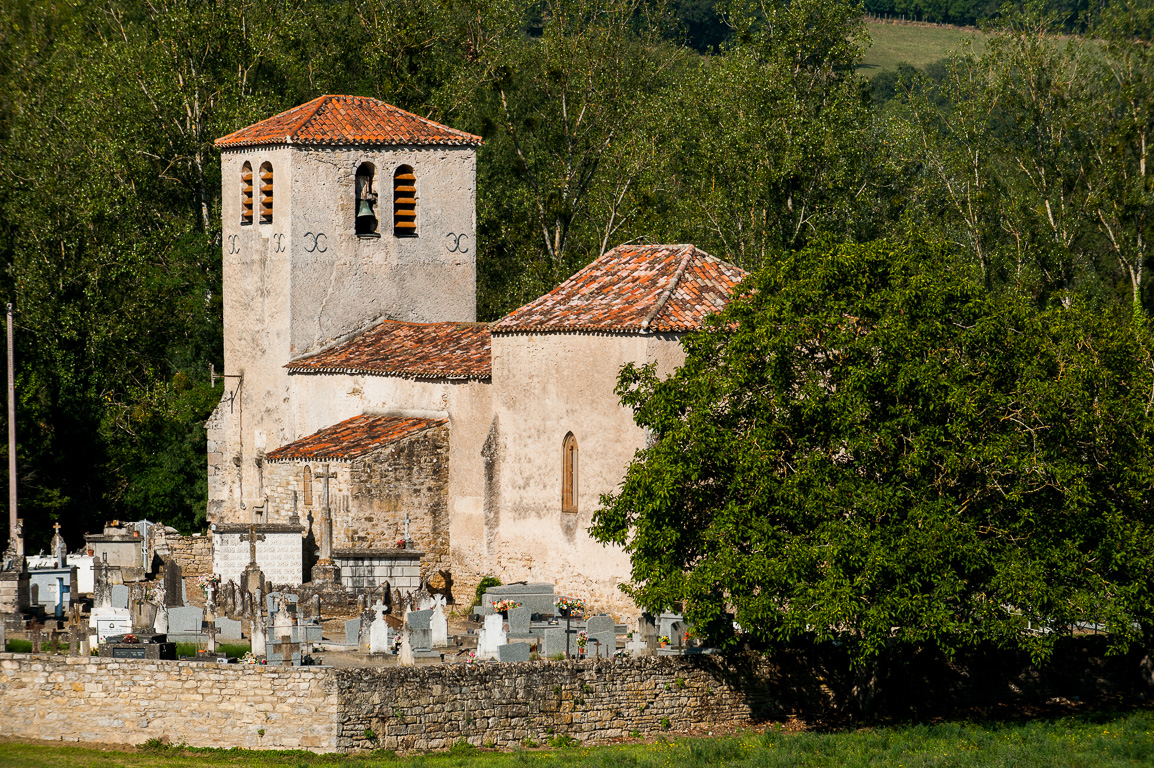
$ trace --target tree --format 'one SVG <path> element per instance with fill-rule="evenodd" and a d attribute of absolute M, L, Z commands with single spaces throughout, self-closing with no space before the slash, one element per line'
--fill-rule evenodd
<path fill-rule="evenodd" d="M 1128 313 L 1090 312 L 1078 301 L 1041 310 L 1017 293 L 991 294 L 941 246 L 918 242 L 810 247 L 751 277 L 706 329 L 685 339 L 686 364 L 664 381 L 649 367 L 623 368 L 618 391 L 653 440 L 633 461 L 618 492 L 604 497 L 590 532 L 600 541 L 625 546 L 633 566 L 626 592 L 650 612 L 679 605 L 713 642 L 728 644 L 743 638 L 777 647 L 806 638 L 845 641 L 852 659 L 862 668 L 912 647 L 935 647 L 947 653 L 982 644 L 1026 650 L 1038 661 L 1077 623 L 1101 624 L 1117 651 L 1154 631 L 1154 509 L 1149 502 L 1154 475 L 1154 341 L 1128 321 Z"/>

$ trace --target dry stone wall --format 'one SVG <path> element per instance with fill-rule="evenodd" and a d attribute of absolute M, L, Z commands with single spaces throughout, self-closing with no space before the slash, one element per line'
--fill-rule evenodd
<path fill-rule="evenodd" d="M 635 730 L 645 734 L 729 724 L 737 725 L 783 712 L 760 675 L 731 667 L 717 657 L 659 657 L 619 661 L 454 665 L 409 668 L 369 668 L 336 670 L 342 714 L 339 742 L 343 750 L 381 747 L 403 751 L 447 748 L 462 738 L 474 745 L 514 746 L 529 738 L 539 741 L 557 733 L 588 742 L 629 736 Z"/>
<path fill-rule="evenodd" d="M 335 682 L 330 669 L 283 668 L 168 661 L 132 661 L 93 657 L 54 657 L 18 654 L 0 654 L 0 735 L 37 739 L 138 744 L 155 737 L 196 746 L 282 749 L 301 748 L 329 752 L 337 750 L 338 704 Z"/>
<path fill-rule="evenodd" d="M 186 577 L 196 577 L 212 573 L 213 565 L 212 540 L 210 536 L 200 535 L 185 536 L 178 534 L 163 532 L 163 539 L 167 549 L 167 553 L 163 553 L 158 546 L 155 551 L 163 557 L 175 560 L 181 567 L 182 575 Z"/>

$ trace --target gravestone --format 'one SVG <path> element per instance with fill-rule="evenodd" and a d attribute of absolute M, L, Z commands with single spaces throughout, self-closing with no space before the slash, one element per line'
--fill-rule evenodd
<path fill-rule="evenodd" d="M 299 643 L 294 643 L 288 633 L 276 638 L 274 642 L 269 642 L 266 646 L 266 660 L 269 665 L 279 664 L 285 666 L 299 666 L 301 662 L 301 647 Z"/>
<path fill-rule="evenodd" d="M 266 626 L 263 619 L 258 612 L 257 616 L 250 622 L 250 638 L 251 652 L 255 655 L 259 655 L 266 648 L 267 642 L 267 633 Z"/>
<path fill-rule="evenodd" d="M 485 592 L 481 607 L 490 608 L 495 600 L 510 599 L 519 603 L 529 609 L 530 613 L 550 617 L 555 614 L 555 605 L 556 596 L 553 585 L 548 583 L 534 583 L 532 584 L 517 584 L 492 587 Z"/>
<path fill-rule="evenodd" d="M 565 644 L 566 631 L 564 627 L 549 627 L 544 629 L 539 646 L 540 654 L 544 657 L 550 659 L 555 657 L 559 654 L 564 654 L 566 650 L 566 642 Z"/>
<path fill-rule="evenodd" d="M 432 618 L 430 622 L 431 642 L 433 647 L 443 647 L 449 644 L 448 637 L 447 620 L 444 613 L 444 608 L 446 604 L 446 598 L 442 595 L 437 594 L 434 598 L 435 605 L 434 605 Z"/>
<path fill-rule="evenodd" d="M 633 637 L 626 642 L 625 649 L 630 656 L 639 657 L 652 655 L 652 650 L 647 642 L 640 637 L 640 633 L 635 633 Z"/>
<path fill-rule="evenodd" d="M 662 613 L 658 618 L 658 634 L 661 636 L 668 636 L 670 641 L 670 646 L 674 648 L 679 648 L 684 646 L 684 634 L 689 629 L 689 625 L 685 620 L 683 615 L 675 613 Z"/>
<path fill-rule="evenodd" d="M 175 635 L 199 633 L 204 619 L 203 609 L 195 606 L 181 606 L 169 609 L 169 635 Z"/>
<path fill-rule="evenodd" d="M 369 635 L 369 652 L 373 654 L 382 654 L 388 652 L 389 648 L 389 633 L 388 626 L 384 617 L 384 605 L 378 601 L 373 608 L 375 616 L 370 628 Z"/>
<path fill-rule="evenodd" d="M 215 621 L 219 639 L 225 641 L 242 640 L 242 629 L 240 620 L 234 620 L 224 617 L 218 617 Z"/>
<path fill-rule="evenodd" d="M 109 607 L 93 608 L 90 619 L 90 627 L 95 629 L 97 642 L 103 642 L 107 637 L 132 633 L 131 618 L 129 610 Z"/>
<path fill-rule="evenodd" d="M 506 634 L 504 628 L 504 618 L 498 614 L 485 616 L 485 624 L 478 634 L 478 645 L 476 653 L 478 658 L 497 659 L 498 648 L 506 643 Z"/>
<path fill-rule="evenodd" d="M 361 621 L 360 618 L 347 620 L 344 622 L 345 632 L 345 645 L 355 645 L 359 642 Z"/>
<path fill-rule="evenodd" d="M 405 632 L 402 637 L 402 641 L 399 654 L 399 661 L 401 666 L 414 666 L 414 656 L 409 633 Z"/>
<path fill-rule="evenodd" d="M 118 584 L 111 587 L 111 607 L 126 609 L 129 607 L 129 591 L 128 587 L 122 584 Z"/>
<path fill-rule="evenodd" d="M 153 631 L 157 634 L 168 634 L 169 630 L 168 610 L 165 605 L 160 605 L 157 610 L 153 626 Z"/>
<path fill-rule="evenodd" d="M 413 611 L 408 614 L 409 637 L 414 651 L 427 651 L 432 649 L 431 627 L 430 626 L 433 613 L 432 609 Z"/>
<path fill-rule="evenodd" d="M 521 642 L 502 645 L 498 649 L 498 661 L 503 662 L 522 662 L 529 661 L 531 657 L 531 649 L 529 643 Z"/>
<path fill-rule="evenodd" d="M 361 613 L 360 620 L 360 632 L 358 640 L 358 650 L 369 652 L 370 648 L 370 634 L 372 624 L 375 618 L 375 614 L 371 606 Z"/>
<path fill-rule="evenodd" d="M 307 621 L 315 621 L 319 622 L 321 617 L 321 603 L 319 594 L 315 594 L 306 599 L 304 615 Z"/>
<path fill-rule="evenodd" d="M 616 633 L 614 620 L 610 616 L 599 615 L 590 617 L 586 623 L 586 629 L 588 640 L 586 651 L 587 656 L 597 656 L 607 658 L 612 657 L 616 649 Z"/>
<path fill-rule="evenodd" d="M 530 630 L 531 610 L 526 606 L 522 605 L 508 611 L 509 635 L 522 636 L 528 635 Z"/>

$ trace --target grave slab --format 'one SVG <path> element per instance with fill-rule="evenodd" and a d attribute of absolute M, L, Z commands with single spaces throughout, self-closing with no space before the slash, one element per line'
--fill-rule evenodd
<path fill-rule="evenodd" d="M 591 657 L 595 655 L 606 658 L 611 658 L 616 649 L 616 632 L 615 623 L 610 616 L 599 615 L 590 617 L 586 623 L 586 630 L 588 637 L 588 643 L 586 647 L 586 655 Z"/>
<path fill-rule="evenodd" d="M 529 661 L 531 657 L 530 644 L 523 642 L 504 644 L 498 648 L 498 661 L 503 662 L 522 662 Z"/>

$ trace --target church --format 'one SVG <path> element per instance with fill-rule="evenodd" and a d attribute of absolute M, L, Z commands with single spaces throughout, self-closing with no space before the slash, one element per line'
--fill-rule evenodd
<path fill-rule="evenodd" d="M 321 97 L 221 138 L 224 349 L 224 396 L 208 422 L 209 521 L 214 537 L 214 571 L 240 583 L 254 525 L 256 560 L 271 582 L 293 584 L 328 578 L 351 590 L 388 581 L 397 588 L 435 581 L 467 604 L 481 577 L 554 583 L 558 592 L 584 598 L 591 607 L 623 617 L 636 611 L 616 586 L 630 577 L 629 558 L 620 548 L 599 545 L 586 534 L 601 494 L 614 491 L 646 436 L 613 391 L 624 363 L 653 364 L 666 375 L 684 361 L 680 338 L 721 308 L 746 273 L 689 245 L 622 245 L 604 254 L 550 292 L 493 323 L 476 323 L 476 154 L 483 140 L 370 98 L 331 95 Z"/>

